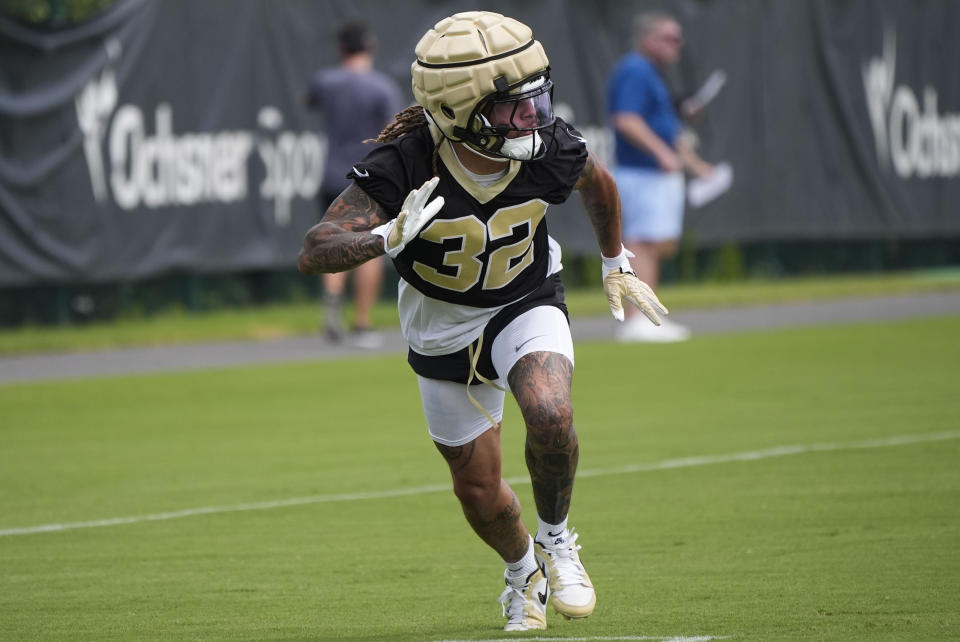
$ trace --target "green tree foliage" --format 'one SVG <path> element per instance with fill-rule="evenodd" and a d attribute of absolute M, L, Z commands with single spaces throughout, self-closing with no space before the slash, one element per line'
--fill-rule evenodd
<path fill-rule="evenodd" d="M 116 0 L 0 0 L 0 12 L 35 26 L 53 29 L 66 28 L 89 20 L 99 12 L 118 1 Z"/>

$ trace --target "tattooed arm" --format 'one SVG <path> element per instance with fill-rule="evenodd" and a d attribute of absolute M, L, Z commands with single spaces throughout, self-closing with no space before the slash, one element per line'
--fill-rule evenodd
<path fill-rule="evenodd" d="M 574 188 L 579 191 L 588 214 L 603 255 L 609 257 L 618 256 L 621 251 L 621 217 L 619 196 L 614 179 L 600 161 L 589 155 Z"/>
<path fill-rule="evenodd" d="M 351 185 L 333 201 L 321 221 L 307 232 L 298 259 L 298 270 L 305 274 L 311 274 L 346 271 L 385 253 L 383 237 L 370 234 L 370 230 L 392 219 L 379 204 L 355 184 Z"/>

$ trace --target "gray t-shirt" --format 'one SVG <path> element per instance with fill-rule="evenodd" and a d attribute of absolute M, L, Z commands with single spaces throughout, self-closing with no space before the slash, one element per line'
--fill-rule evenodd
<path fill-rule="evenodd" d="M 311 82 L 308 95 L 308 105 L 323 111 L 328 142 L 327 160 L 320 193 L 324 195 L 335 195 L 347 187 L 350 181 L 345 177 L 352 165 L 364 158 L 371 148 L 371 144 L 364 144 L 362 140 L 376 138 L 383 128 L 405 106 L 399 89 L 392 79 L 379 71 L 359 72 L 340 67 L 318 71 Z"/>

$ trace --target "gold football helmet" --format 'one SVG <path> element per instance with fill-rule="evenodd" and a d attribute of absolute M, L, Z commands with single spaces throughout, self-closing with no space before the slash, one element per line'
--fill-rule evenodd
<path fill-rule="evenodd" d="M 549 62 L 540 42 L 533 39 L 531 28 L 517 21 L 494 12 L 473 11 L 456 14 L 439 22 L 421 38 L 415 50 L 417 58 L 411 65 L 413 94 L 445 137 L 453 141 L 466 143 L 485 154 L 519 160 L 531 160 L 546 152 L 538 131 L 553 126 L 555 119 L 552 107 L 552 82 L 549 76 Z"/>

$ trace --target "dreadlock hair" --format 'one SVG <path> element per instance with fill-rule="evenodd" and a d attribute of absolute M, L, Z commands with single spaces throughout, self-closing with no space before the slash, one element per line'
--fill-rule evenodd
<path fill-rule="evenodd" d="M 365 139 L 363 143 L 384 143 L 397 139 L 412 130 L 426 125 L 428 121 L 423 107 L 418 104 L 413 104 L 395 115 L 394 119 L 384 127 L 376 139 Z M 438 172 L 439 145 L 444 141 L 442 137 L 435 146 L 432 157 L 432 168 L 435 176 Z"/>
<path fill-rule="evenodd" d="M 366 143 L 382 143 L 391 141 L 414 129 L 427 124 L 427 121 L 423 107 L 417 104 L 413 104 L 394 116 L 394 120 L 387 124 L 375 139 L 367 139 L 362 142 Z"/>

